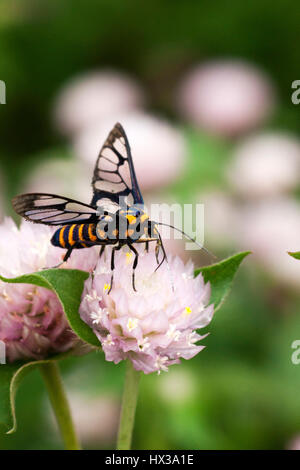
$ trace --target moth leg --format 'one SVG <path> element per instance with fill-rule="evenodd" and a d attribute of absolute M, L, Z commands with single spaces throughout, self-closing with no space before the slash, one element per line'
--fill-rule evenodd
<path fill-rule="evenodd" d="M 161 261 L 155 270 L 155 273 L 163 263 L 166 259 L 167 265 L 168 263 L 167 255 L 161 238 L 161 235 L 158 233 L 159 238 L 156 245 L 157 256 L 156 257 L 158 263 L 158 257 L 159 249 L 161 248 L 163 253 L 163 257 Z"/>
<path fill-rule="evenodd" d="M 103 254 L 105 249 L 105 245 L 102 245 L 99 253 L 99 257 L 101 258 Z"/>
<path fill-rule="evenodd" d="M 41 272 L 43 270 L 53 269 L 56 269 L 63 265 L 64 261 L 60 262 L 59 264 L 49 267 L 40 268 Z"/>
<path fill-rule="evenodd" d="M 146 241 L 145 244 L 145 250 L 148 254 L 149 250 L 149 241 Z"/>
<path fill-rule="evenodd" d="M 157 251 L 157 255 L 156 257 L 158 264 L 157 268 L 156 266 L 155 273 L 163 263 L 166 259 L 167 261 L 167 257 L 163 244 L 161 243 L 157 244 L 156 247 L 158 247 Z M 161 261 L 159 263 L 158 257 L 159 249 L 161 248 L 163 253 L 163 257 Z"/>
<path fill-rule="evenodd" d="M 121 249 L 121 245 L 120 245 L 112 248 L 111 261 L 111 269 L 112 273 L 111 276 L 110 287 L 108 291 L 108 295 L 111 292 L 113 285 L 114 272 L 115 266 L 115 252 Z"/>
<path fill-rule="evenodd" d="M 161 241 L 158 239 L 156 243 L 155 250 L 155 254 L 157 263 L 159 266 L 159 252 L 161 245 Z"/>
<path fill-rule="evenodd" d="M 63 262 L 61 264 L 67 261 L 70 257 L 72 252 L 75 247 L 75 245 L 74 245 L 68 249 L 63 259 Z"/>
<path fill-rule="evenodd" d="M 54 267 L 57 268 L 59 267 L 69 259 L 73 250 L 76 246 L 76 245 L 71 246 L 73 247 L 68 248 L 66 253 L 65 254 L 63 258 L 63 261 L 56 266 Z"/>
<path fill-rule="evenodd" d="M 138 262 L 138 258 L 139 256 L 138 252 L 133 245 L 128 245 L 130 249 L 135 255 L 134 263 L 133 263 L 132 280 L 132 286 L 134 291 L 137 292 L 135 285 L 135 270 L 137 266 Z"/>
<path fill-rule="evenodd" d="M 75 245 L 71 246 L 73 247 L 68 248 L 68 249 L 64 256 L 62 261 L 56 265 L 51 267 L 42 268 L 42 270 L 52 269 L 56 269 L 63 265 L 70 257 L 72 252 L 75 247 Z"/>

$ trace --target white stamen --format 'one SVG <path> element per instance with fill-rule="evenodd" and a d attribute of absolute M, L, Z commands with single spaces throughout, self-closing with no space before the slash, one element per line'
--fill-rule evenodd
<path fill-rule="evenodd" d="M 158 375 L 160 375 L 161 371 L 165 371 L 166 372 L 168 371 L 168 367 L 166 365 L 167 360 L 168 362 L 168 357 L 166 356 L 160 356 L 158 355 L 156 359 L 155 366 L 158 370 Z"/>
<path fill-rule="evenodd" d="M 90 315 L 91 320 L 92 318 L 92 323 L 97 325 L 100 324 L 100 323 L 102 319 L 102 309 L 99 308 L 97 312 L 93 311 Z"/>
<path fill-rule="evenodd" d="M 180 337 L 181 333 L 180 331 L 176 329 L 176 325 L 172 324 L 170 324 L 170 326 L 166 334 L 168 334 L 166 335 L 175 341 L 178 341 Z"/>
<path fill-rule="evenodd" d="M 106 338 L 103 342 L 103 344 L 109 346 L 113 346 L 115 343 L 112 338 L 111 334 L 108 334 Z"/>
<path fill-rule="evenodd" d="M 100 301 L 103 299 L 99 296 L 98 296 L 97 292 L 94 288 L 91 293 L 91 295 L 89 294 L 86 295 L 85 298 L 88 302 L 96 301 Z"/>

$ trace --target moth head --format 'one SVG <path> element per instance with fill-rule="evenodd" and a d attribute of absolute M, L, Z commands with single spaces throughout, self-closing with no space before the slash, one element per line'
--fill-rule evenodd
<path fill-rule="evenodd" d="M 140 205 L 136 204 L 137 205 L 130 206 L 127 211 L 126 213 L 126 217 L 130 224 L 134 224 L 137 220 L 143 223 L 144 222 L 149 218 L 146 212 L 145 213 L 145 209 L 144 205 Z"/>

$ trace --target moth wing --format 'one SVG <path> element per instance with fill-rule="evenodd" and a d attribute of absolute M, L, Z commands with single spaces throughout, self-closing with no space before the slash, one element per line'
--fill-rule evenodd
<path fill-rule="evenodd" d="M 125 205 L 130 206 L 134 204 L 139 204 L 143 205 L 143 199 L 137 182 L 130 148 L 127 136 L 121 124 L 117 123 L 109 134 L 100 151 L 95 167 L 93 175 L 92 184 L 94 195 L 91 204 L 93 207 L 102 206 L 108 208 L 115 213 L 120 207 Z"/>
<path fill-rule="evenodd" d="M 21 216 L 27 220 L 34 223 L 40 223 L 53 226 L 60 225 L 64 225 L 78 223 L 84 223 L 96 221 L 99 219 L 100 213 L 93 207 L 75 200 L 67 198 L 62 196 L 44 193 L 30 193 L 19 195 L 13 198 L 12 203 L 14 210 Z"/>

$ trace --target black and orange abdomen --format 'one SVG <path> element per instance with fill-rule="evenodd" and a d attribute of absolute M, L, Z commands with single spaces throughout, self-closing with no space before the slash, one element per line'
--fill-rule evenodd
<path fill-rule="evenodd" d="M 66 225 L 57 230 L 52 237 L 51 242 L 54 246 L 57 246 L 63 248 L 68 249 L 76 245 L 76 248 L 85 248 L 90 246 L 95 245 L 98 240 L 96 233 L 96 224 L 74 224 L 72 225 Z"/>

